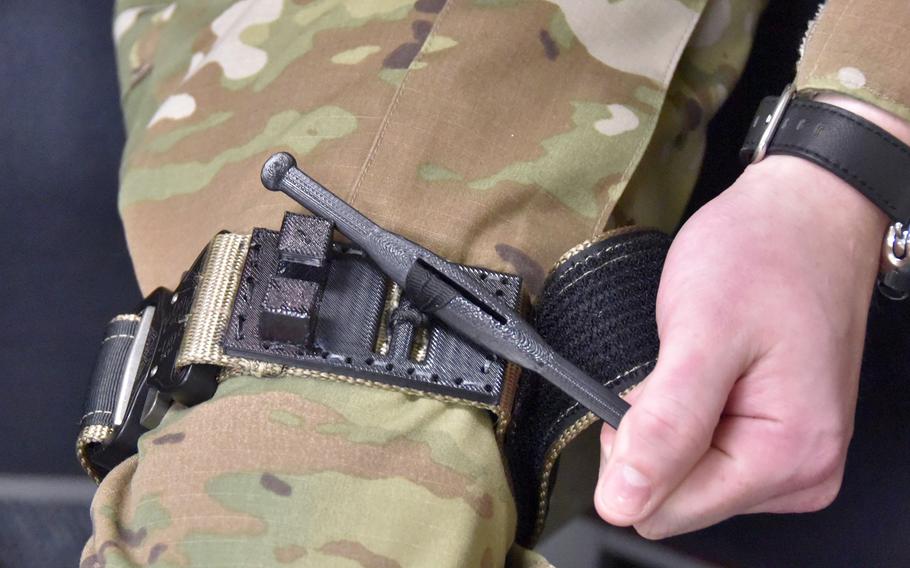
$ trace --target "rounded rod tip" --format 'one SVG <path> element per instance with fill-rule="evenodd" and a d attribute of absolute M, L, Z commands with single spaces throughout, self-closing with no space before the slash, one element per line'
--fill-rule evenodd
<path fill-rule="evenodd" d="M 279 191 L 281 188 L 281 183 L 290 169 L 296 167 L 296 160 L 292 155 L 286 152 L 278 152 L 269 157 L 263 166 L 261 173 L 261 181 L 266 188 L 272 191 Z"/>

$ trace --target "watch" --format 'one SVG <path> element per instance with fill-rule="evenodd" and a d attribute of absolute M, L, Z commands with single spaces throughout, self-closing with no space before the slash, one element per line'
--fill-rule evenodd
<path fill-rule="evenodd" d="M 899 301 L 910 296 L 910 187 L 910 147 L 873 123 L 840 107 L 796 96 L 794 87 L 789 84 L 780 97 L 766 97 L 759 106 L 740 151 L 740 157 L 746 163 L 756 163 L 768 155 L 783 154 L 800 157 L 827 169 L 854 187 L 889 216 L 892 222 L 883 240 L 879 288 L 886 297 Z"/>

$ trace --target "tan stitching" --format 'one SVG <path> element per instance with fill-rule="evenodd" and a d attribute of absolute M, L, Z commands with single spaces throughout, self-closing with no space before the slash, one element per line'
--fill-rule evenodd
<path fill-rule="evenodd" d="M 230 316 L 250 242 L 250 236 L 226 233 L 215 237 L 209 246 L 201 276 L 191 308 L 176 365 L 181 366 L 195 363 L 229 366 L 235 361 L 224 354 L 220 344 Z M 260 376 L 273 369 L 279 369 L 280 365 L 261 363 L 254 368 Z"/>
<path fill-rule="evenodd" d="M 85 414 L 81 417 L 80 421 L 84 420 L 88 417 L 97 414 L 111 414 L 112 412 L 113 411 L 94 410 L 96 411 L 92 411 Z"/>
<path fill-rule="evenodd" d="M 226 233 L 216 237 L 210 245 L 194 299 L 176 366 L 192 364 L 209 364 L 224 367 L 217 380 L 221 382 L 243 374 L 259 377 L 274 377 L 285 376 L 308 377 L 360 385 L 462 405 L 488 410 L 499 416 L 502 410 L 499 406 L 472 401 L 452 396 L 436 394 L 413 388 L 390 385 L 375 381 L 309 369 L 226 355 L 221 346 L 221 340 L 226 329 L 239 284 L 251 236 Z"/>
<path fill-rule="evenodd" d="M 106 442 L 113 436 L 114 431 L 113 427 L 101 425 L 91 425 L 80 430 L 76 444 L 76 454 L 81 466 L 86 473 L 97 483 L 101 483 L 101 477 L 91 464 L 88 458 L 88 450 L 91 445 L 96 444 L 102 444 Z"/>
<path fill-rule="evenodd" d="M 497 417 L 497 435 L 504 432 L 508 422 L 503 404 L 494 405 L 472 401 L 453 396 L 437 394 L 418 389 L 386 384 L 381 382 L 331 373 L 226 355 L 221 347 L 221 340 L 226 329 L 239 283 L 251 237 L 227 233 L 216 237 L 211 243 L 191 310 L 177 362 L 178 366 L 197 363 L 217 365 L 223 367 L 217 381 L 222 382 L 241 375 L 250 375 L 263 378 L 284 376 L 313 378 L 360 385 L 415 396 L 429 398 L 443 402 L 487 410 Z M 519 371 L 510 365 L 506 371 L 506 381 L 502 401 L 514 396 L 514 387 L 508 384 L 514 383 Z M 392 302 L 386 302 L 390 308 Z"/>
<path fill-rule="evenodd" d="M 648 365 L 656 363 L 657 358 L 654 358 L 634 366 L 628 370 L 615 377 L 609 381 L 604 384 L 604 386 L 608 387 L 613 385 L 629 375 Z M 625 392 L 623 390 L 623 395 Z"/>
<path fill-rule="evenodd" d="M 499 442 L 501 447 L 504 447 L 505 441 L 505 434 L 511 419 L 515 396 L 517 392 L 518 385 L 522 370 L 523 369 L 519 366 L 507 361 L 504 376 L 502 391 L 499 403 L 497 406 L 498 414 L 498 418 L 495 431 L 496 437 Z"/>
<path fill-rule="evenodd" d="M 595 238 L 586 240 L 574 246 L 561 255 L 551 268 L 548 275 L 559 268 L 574 256 L 592 246 L 607 239 L 624 234 L 634 232 L 648 230 L 647 227 L 633 225 L 629 226 L 621 227 L 604 232 Z"/>
<path fill-rule="evenodd" d="M 823 43 L 819 48 L 816 58 L 815 64 L 809 74 L 811 76 L 815 74 L 818 69 L 823 56 L 827 49 L 828 44 L 836 31 L 841 22 L 841 16 L 843 12 L 837 16 L 831 30 Z M 831 19 L 836 17 L 829 8 L 826 1 L 823 6 L 820 6 L 816 15 L 816 24 L 814 28 L 818 27 L 826 17 L 830 15 Z M 849 8 L 852 1 L 846 6 Z"/>
<path fill-rule="evenodd" d="M 599 419 L 592 413 L 588 413 L 563 432 L 561 436 L 552 444 L 546 455 L 544 468 L 541 477 L 538 494 L 538 509 L 531 541 L 534 542 L 538 539 L 543 528 L 546 517 L 549 490 L 550 476 L 557 460 L 563 449 L 582 432 Z"/>
<path fill-rule="evenodd" d="M 414 337 L 410 357 L 415 362 L 420 363 L 426 360 L 429 344 L 429 332 L 427 327 L 422 326 L 417 328 Z"/>
<path fill-rule="evenodd" d="M 390 347 L 389 325 L 391 314 L 399 305 L 401 294 L 401 289 L 396 283 L 392 282 L 387 291 L 384 307 L 380 317 L 374 351 L 381 355 L 387 355 Z"/>
<path fill-rule="evenodd" d="M 283 376 L 310 377 L 352 384 L 362 385 L 405 394 L 435 399 L 443 402 L 469 406 L 491 411 L 498 416 L 500 411 L 498 406 L 468 400 L 453 396 L 437 394 L 422 390 L 388 384 L 370 380 L 319 371 L 298 367 L 291 367 L 285 366 L 279 374 Z"/>
<path fill-rule="evenodd" d="M 592 424 L 599 420 L 593 413 L 589 412 L 563 432 L 560 436 L 551 446 L 546 455 L 544 465 L 539 484 L 537 515 L 531 541 L 535 542 L 539 537 L 543 529 L 547 515 L 550 478 L 553 469 L 558 458 L 567 445 Z M 651 360 L 634 367 L 607 382 L 606 385 L 614 384 L 622 378 L 656 360 Z M 624 397 L 641 383 L 636 383 L 623 390 L 619 395 Z"/>
<path fill-rule="evenodd" d="M 110 340 L 118 338 L 128 338 L 132 339 L 136 337 L 134 335 L 126 334 L 116 334 L 114 335 L 105 337 L 102 341 L 101 343 L 104 343 Z"/>

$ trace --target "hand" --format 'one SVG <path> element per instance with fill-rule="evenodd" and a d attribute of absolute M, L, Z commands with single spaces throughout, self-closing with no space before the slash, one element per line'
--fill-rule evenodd
<path fill-rule="evenodd" d="M 829 505 L 839 491 L 852 428 L 867 313 L 887 218 L 857 191 L 827 171 L 797 157 L 772 156 L 748 168 L 731 188 L 697 212 L 683 227 L 672 246 L 663 271 L 657 303 L 657 321 L 661 344 L 657 367 L 629 398 L 634 403 L 617 432 L 603 428 L 601 470 L 594 501 L 600 516 L 614 525 L 633 526 L 645 537 L 658 538 L 702 528 L 741 513 L 814 511 Z"/>

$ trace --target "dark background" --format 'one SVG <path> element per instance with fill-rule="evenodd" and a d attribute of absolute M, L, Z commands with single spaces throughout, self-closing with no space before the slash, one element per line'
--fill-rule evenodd
<path fill-rule="evenodd" d="M 74 443 L 87 383 L 105 324 L 113 315 L 131 309 L 140 298 L 127 253 L 116 207 L 119 158 L 124 141 L 111 34 L 112 1 L 39 2 L 1 0 L 0 5 L 0 183 L 2 188 L 0 273 L 3 281 L 0 301 L 0 369 L 5 385 L 0 396 L 0 431 L 9 444 L 0 455 L 0 472 L 78 474 L 82 471 L 75 460 Z"/>
<path fill-rule="evenodd" d="M 3 246 L 0 256 L 0 372 L 3 379 L 0 401 L 0 433 L 6 443 L 0 461 L 0 531 L 9 531 L 12 518 L 18 523 L 0 543 L 0 565 L 19 565 L 9 543 L 22 553 L 34 535 L 22 530 L 30 509 L 9 505 L 16 499 L 3 491 L 4 480 L 81 475 L 73 450 L 84 394 L 104 324 L 113 315 L 132 307 L 140 298 L 130 266 L 116 209 L 117 170 L 124 140 L 110 32 L 112 1 L 34 2 L 3 0 L 0 4 L 0 184 L 3 200 L 0 215 Z M 835 503 L 822 513 L 783 516 L 761 515 L 738 518 L 706 530 L 667 541 L 672 550 L 691 553 L 694 557 L 735 566 L 823 565 L 828 566 L 910 566 L 910 482 L 910 407 L 907 390 L 910 306 L 874 300 L 854 440 L 850 450 L 843 490 Z M 755 52 L 740 85 L 709 131 L 709 151 L 691 210 L 725 188 L 741 170 L 735 152 L 760 97 L 779 92 L 792 76 L 800 39 L 818 1 L 774 1 L 760 24 Z M 602 566 L 662 565 L 641 541 L 639 552 L 627 552 L 624 559 L 604 553 Z M 88 511 L 75 515 L 75 543 L 87 529 Z M 35 538 L 35 549 L 52 546 Z M 597 547 L 590 539 L 576 546 Z"/>

